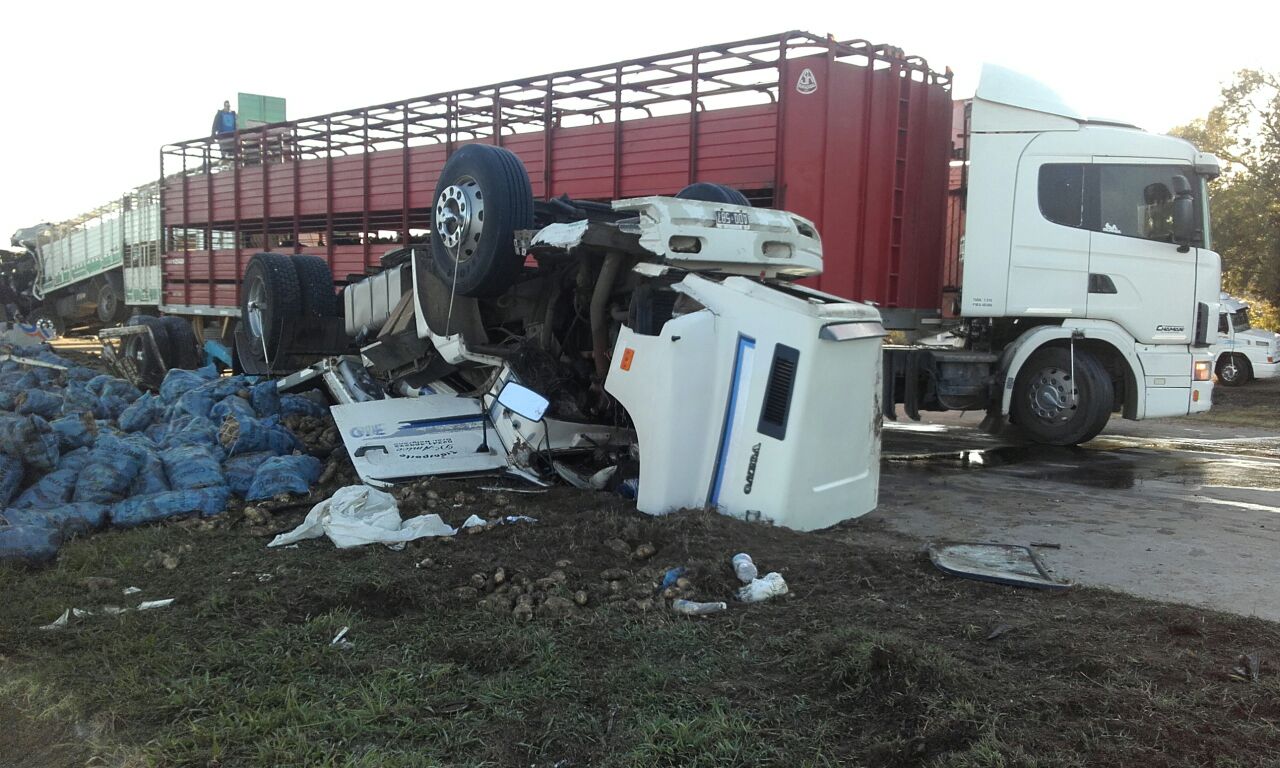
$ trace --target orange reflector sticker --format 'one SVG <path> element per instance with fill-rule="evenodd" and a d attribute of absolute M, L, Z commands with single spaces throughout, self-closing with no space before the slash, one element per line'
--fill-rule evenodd
<path fill-rule="evenodd" d="M 1200 394 L 1199 390 L 1192 390 L 1192 401 L 1197 403 L 1200 398 Z"/>
<path fill-rule="evenodd" d="M 621 370 L 626 371 L 630 371 L 634 356 L 634 349 L 630 348 L 626 348 L 622 356 L 620 366 Z"/>

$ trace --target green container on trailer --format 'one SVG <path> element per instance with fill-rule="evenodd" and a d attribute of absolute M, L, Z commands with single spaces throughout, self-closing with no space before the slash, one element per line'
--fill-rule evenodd
<path fill-rule="evenodd" d="M 271 123 L 277 123 L 286 121 L 286 99 L 281 97 L 268 96 L 256 94 L 238 93 L 237 104 L 237 112 L 241 127 L 246 127 Z"/>

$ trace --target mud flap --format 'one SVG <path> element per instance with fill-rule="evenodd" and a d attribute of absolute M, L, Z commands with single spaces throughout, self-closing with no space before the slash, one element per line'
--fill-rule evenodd
<path fill-rule="evenodd" d="M 367 484 L 379 487 L 401 479 L 423 476 L 483 473 L 506 470 L 507 457 L 492 429 L 485 429 L 479 400 L 448 395 L 425 395 L 417 398 L 397 398 L 332 406 L 331 411 L 358 476 Z"/>

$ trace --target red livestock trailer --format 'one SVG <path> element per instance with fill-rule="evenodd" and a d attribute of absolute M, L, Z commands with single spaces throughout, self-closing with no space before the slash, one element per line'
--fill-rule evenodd
<path fill-rule="evenodd" d="M 923 60 L 891 46 L 787 33 L 443 93 L 240 131 L 226 147 L 207 137 L 166 145 L 161 152 L 163 311 L 181 316 L 238 316 L 239 285 L 248 261 L 258 251 L 321 255 L 339 283 L 377 270 L 383 252 L 429 239 L 433 191 L 444 162 L 457 147 L 472 142 L 501 145 L 517 154 L 529 171 L 535 196 L 602 200 L 673 193 L 700 180 L 739 188 L 757 206 L 784 208 L 814 220 L 823 238 L 826 270 L 816 285 L 827 292 L 880 305 L 890 326 L 906 327 L 940 312 L 945 284 L 955 284 L 956 214 L 947 215 L 953 130 L 950 72 L 936 72 Z"/>

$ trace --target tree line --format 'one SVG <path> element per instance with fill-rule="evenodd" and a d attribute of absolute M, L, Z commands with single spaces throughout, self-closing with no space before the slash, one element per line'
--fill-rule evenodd
<path fill-rule="evenodd" d="M 1246 68 L 1236 73 L 1232 81 L 1224 86 L 1218 103 L 1205 117 L 1175 128 L 1169 133 L 1189 140 L 1200 149 L 1217 155 L 1225 163 L 1222 175 L 1210 185 L 1211 245 L 1223 258 L 1223 291 L 1252 300 L 1254 324 L 1280 330 L 1280 233 L 1280 74 Z"/>

